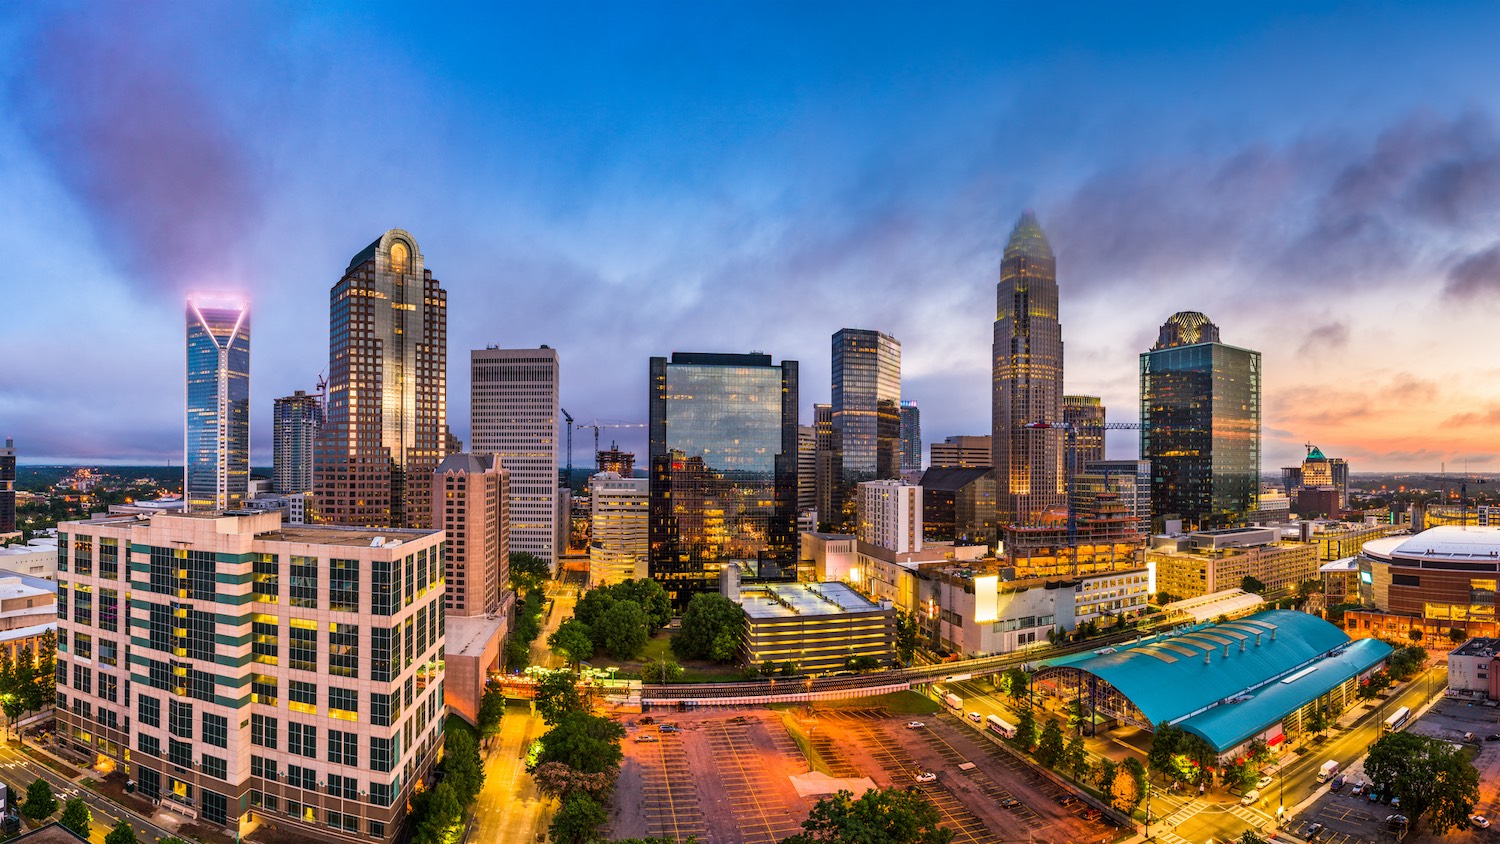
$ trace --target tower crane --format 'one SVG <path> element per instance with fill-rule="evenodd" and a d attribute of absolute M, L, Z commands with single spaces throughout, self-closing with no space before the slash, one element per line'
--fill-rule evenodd
<path fill-rule="evenodd" d="M 573 466 L 572 452 L 573 448 L 573 437 L 574 419 L 568 411 L 560 407 L 560 410 L 565 419 L 567 425 L 566 442 L 567 459 L 566 462 L 566 472 L 564 483 L 570 486 Z"/>
<path fill-rule="evenodd" d="M 1429 475 L 1421 478 L 1423 480 L 1435 482 L 1439 484 L 1447 484 L 1458 483 L 1459 487 L 1460 511 L 1460 527 L 1467 526 L 1467 488 L 1468 484 L 1481 485 L 1488 483 L 1487 479 L 1480 477 L 1469 478 L 1465 477 L 1449 477 L 1444 475 L 1434 476 Z"/>
<path fill-rule="evenodd" d="M 1027 429 L 1057 429 L 1065 431 L 1067 446 L 1070 450 L 1076 447 L 1076 439 L 1080 431 L 1089 432 L 1112 430 L 1139 430 L 1146 426 L 1137 422 L 1108 422 L 1077 425 L 1063 421 L 1054 422 L 1048 421 L 1038 421 L 1021 425 Z M 1069 475 L 1065 478 L 1068 513 L 1068 535 L 1069 545 L 1076 547 L 1076 536 L 1077 522 L 1073 494 L 1073 476 Z"/>
<path fill-rule="evenodd" d="M 632 423 L 613 420 L 604 420 L 596 419 L 589 422 L 578 425 L 577 428 L 592 428 L 594 432 L 594 451 L 596 458 L 596 471 L 599 467 L 598 461 L 600 430 L 606 428 L 618 428 L 622 429 L 629 428 L 643 428 L 647 427 L 645 423 Z"/>

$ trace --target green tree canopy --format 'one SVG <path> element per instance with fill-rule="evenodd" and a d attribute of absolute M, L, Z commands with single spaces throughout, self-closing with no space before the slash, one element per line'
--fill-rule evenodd
<path fill-rule="evenodd" d="M 1049 718 L 1042 729 L 1040 740 L 1034 755 L 1038 762 L 1049 769 L 1055 769 L 1063 761 L 1064 747 L 1063 732 L 1057 721 Z"/>
<path fill-rule="evenodd" d="M 38 778 L 28 786 L 26 800 L 22 810 L 23 814 L 30 820 L 39 821 L 51 816 L 57 809 L 57 803 L 50 785 L 46 780 Z"/>
<path fill-rule="evenodd" d="M 491 679 L 485 685 L 478 715 L 479 728 L 482 736 L 486 738 L 492 738 L 500 732 L 505 711 L 505 700 L 502 688 L 498 681 Z"/>
<path fill-rule="evenodd" d="M 745 625 L 745 615 L 740 605 L 716 593 L 700 593 L 693 596 L 683 614 L 681 628 L 672 638 L 672 650 L 682 659 L 709 659 L 719 662 L 727 662 L 733 659 L 739 647 L 739 641 Z"/>
<path fill-rule="evenodd" d="M 781 844 L 948 844 L 953 838 L 953 831 L 940 825 L 941 818 L 937 809 L 918 794 L 894 788 L 868 790 L 856 800 L 849 791 L 840 791 L 817 802 L 802 825 L 804 831 L 783 840 Z"/>
<path fill-rule="evenodd" d="M 647 683 L 671 683 L 679 681 L 682 677 L 684 672 L 681 665 L 671 660 L 659 660 L 644 664 L 642 671 L 642 680 Z"/>
<path fill-rule="evenodd" d="M 550 567 L 546 561 L 535 555 L 525 552 L 512 552 L 509 557 L 509 574 L 511 587 L 518 593 L 526 593 L 540 588 L 542 583 L 549 579 L 551 574 Z"/>
<path fill-rule="evenodd" d="M 1001 684 L 1014 705 L 1018 704 L 1021 700 L 1028 697 L 1030 677 L 1024 670 L 1018 667 L 1013 667 L 1006 670 L 1001 677 Z"/>
<path fill-rule="evenodd" d="M 634 659 L 643 650 L 650 638 L 646 613 L 639 604 L 632 600 L 618 600 L 604 612 L 603 616 L 590 628 L 591 639 L 615 658 L 623 660 Z"/>
<path fill-rule="evenodd" d="M 1474 767 L 1448 743 L 1406 732 L 1394 732 L 1381 737 L 1370 749 L 1364 768 L 1372 783 L 1380 792 L 1394 794 L 1400 798 L 1403 812 L 1417 822 L 1426 814 L 1433 831 L 1440 835 L 1455 827 L 1463 826 L 1478 799 L 1478 774 Z"/>
<path fill-rule="evenodd" d="M 543 750 L 538 759 L 539 764 L 550 762 L 560 762 L 582 773 L 601 773 L 619 765 L 623 755 L 619 745 L 625 734 L 624 728 L 611 719 L 582 712 L 571 712 L 562 716 L 542 738 Z"/>
<path fill-rule="evenodd" d="M 466 728 L 455 727 L 445 730 L 443 768 L 446 782 L 452 783 L 455 795 L 461 804 L 467 805 L 477 796 L 482 786 L 485 776 L 476 741 Z"/>
<path fill-rule="evenodd" d="M 463 806 L 456 794 L 453 785 L 445 780 L 437 784 L 435 788 L 420 792 L 412 797 L 410 814 L 413 844 L 448 844 L 452 832 L 462 820 Z"/>
<path fill-rule="evenodd" d="M 920 643 L 920 636 L 918 624 L 915 617 L 905 612 L 897 611 L 895 616 L 896 628 L 896 635 L 895 646 L 898 658 L 905 664 L 909 664 L 913 661 L 916 650 Z"/>
<path fill-rule="evenodd" d="M 1258 594 L 1263 593 L 1266 588 L 1264 583 L 1252 576 L 1246 575 L 1242 580 L 1240 587 L 1243 591 Z"/>
<path fill-rule="evenodd" d="M 628 579 L 612 587 L 617 599 L 635 601 L 645 612 L 649 629 L 652 634 L 669 623 L 673 615 L 671 601 L 666 591 L 657 581 L 647 578 L 641 579 Z"/>
<path fill-rule="evenodd" d="M 550 840 L 564 844 L 589 844 L 597 840 L 597 829 L 608 820 L 608 813 L 600 803 L 584 793 L 575 793 L 563 800 L 549 827 Z"/>
<path fill-rule="evenodd" d="M 91 811 L 81 798 L 72 798 L 66 801 L 59 823 L 86 839 L 90 836 L 92 821 Z"/>
<path fill-rule="evenodd" d="M 548 725 L 555 725 L 568 713 L 583 712 L 587 709 L 586 702 L 577 685 L 579 676 L 572 672 L 559 670 L 540 674 L 535 689 L 534 699 L 537 710 Z"/>
<path fill-rule="evenodd" d="M 1030 709 L 1021 710 L 1017 718 L 1015 742 L 1023 749 L 1029 751 L 1038 743 L 1038 729 L 1034 715 Z"/>
<path fill-rule="evenodd" d="M 547 643 L 554 653 L 561 655 L 569 663 L 573 665 L 592 658 L 595 650 L 595 644 L 590 635 L 589 627 L 575 618 L 562 623 L 547 639 Z"/>
<path fill-rule="evenodd" d="M 128 820 L 122 818 L 114 825 L 106 836 L 104 844 L 139 844 L 135 831 Z M 169 839 L 164 839 L 162 844 L 166 844 Z"/>

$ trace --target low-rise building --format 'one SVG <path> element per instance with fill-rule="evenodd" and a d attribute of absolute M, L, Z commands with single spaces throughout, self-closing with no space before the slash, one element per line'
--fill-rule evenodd
<path fill-rule="evenodd" d="M 856 568 L 856 539 L 854 535 L 808 531 L 800 533 L 801 559 L 812 571 L 811 579 L 819 581 L 844 581 L 849 579 L 849 573 Z"/>
<path fill-rule="evenodd" d="M 1241 587 L 1246 577 L 1255 578 L 1269 591 L 1287 588 L 1318 577 L 1317 547 L 1308 543 L 1280 541 L 1280 532 L 1273 528 L 1239 528 L 1154 538 L 1146 559 L 1156 565 L 1157 588 L 1179 600 Z"/>
<path fill-rule="evenodd" d="M 1500 699 L 1500 639 L 1475 637 L 1468 640 L 1450 653 L 1448 659 L 1448 689 L 1453 690 L 1482 693 L 1490 700 Z"/>
<path fill-rule="evenodd" d="M 878 546 L 898 553 L 921 552 L 923 540 L 923 488 L 898 480 L 877 480 L 858 483 L 858 520 L 857 536 L 860 542 Z"/>
<path fill-rule="evenodd" d="M 0 571 L 43 578 L 55 579 L 57 568 L 57 541 L 55 537 L 37 537 L 26 543 L 0 547 Z"/>
<path fill-rule="evenodd" d="M 753 668 L 768 663 L 794 663 L 802 674 L 825 674 L 845 670 L 851 658 L 868 657 L 885 666 L 892 660 L 895 635 L 895 615 L 889 603 L 870 601 L 846 584 L 831 582 L 810 583 L 764 583 L 742 588 L 729 586 L 730 597 L 744 608 L 746 615 L 743 649 L 745 663 Z"/>

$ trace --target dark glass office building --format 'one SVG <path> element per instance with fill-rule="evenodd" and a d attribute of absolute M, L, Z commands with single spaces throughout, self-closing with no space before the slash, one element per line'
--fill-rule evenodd
<path fill-rule="evenodd" d="M 901 468 L 900 363 L 901 345 L 895 338 L 878 331 L 844 328 L 832 335 L 832 421 L 834 427 L 839 480 L 836 514 L 830 519 L 837 528 L 851 529 L 855 522 L 855 491 L 859 482 L 899 477 Z"/>
<path fill-rule="evenodd" d="M 223 511 L 237 508 L 248 493 L 249 463 L 249 402 L 250 322 L 247 305 L 242 302 L 201 297 L 188 300 L 186 315 L 186 380 L 185 475 L 184 499 L 189 510 Z"/>
<path fill-rule="evenodd" d="M 1221 344 L 1217 327 L 1199 312 L 1177 312 L 1161 328 L 1157 345 L 1140 356 L 1141 432 L 1141 459 L 1151 461 L 1153 519 L 1182 517 L 1187 526 L 1209 529 L 1242 524 L 1248 513 L 1256 509 L 1260 458 L 1261 388 L 1261 353 Z"/>
<path fill-rule="evenodd" d="M 1071 478 L 1083 472 L 1088 463 L 1105 460 L 1105 436 L 1106 410 L 1100 397 L 1080 395 L 1063 395 L 1063 420 L 1072 430 L 1067 447 L 1065 465 L 1066 477 Z"/>
<path fill-rule="evenodd" d="M 697 592 L 715 590 L 718 571 L 729 563 L 750 562 L 757 572 L 773 574 L 796 563 L 796 472 L 798 437 L 798 363 L 790 360 L 774 366 L 768 354 L 674 353 L 671 358 L 652 357 L 650 364 L 649 454 L 651 469 L 649 516 L 649 572 L 681 607 Z"/>
<path fill-rule="evenodd" d="M 0 449 L 0 534 L 15 531 L 17 522 L 15 490 L 14 485 L 16 478 L 16 456 L 13 439 L 6 437 L 4 449 Z"/>
<path fill-rule="evenodd" d="M 920 471 L 922 467 L 922 444 L 920 418 L 920 411 L 915 401 L 902 400 L 900 406 L 901 472 Z"/>

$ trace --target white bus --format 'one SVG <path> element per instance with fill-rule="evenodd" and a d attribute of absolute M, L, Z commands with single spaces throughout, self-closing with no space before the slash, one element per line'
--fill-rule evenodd
<path fill-rule="evenodd" d="M 1409 718 L 1411 713 L 1410 708 L 1403 706 L 1384 721 L 1382 733 L 1388 733 L 1400 730 L 1405 724 Z"/>
<path fill-rule="evenodd" d="M 989 715 L 986 720 L 986 726 L 988 730 L 1008 739 L 1014 739 L 1017 732 L 1017 728 L 995 715 Z"/>

